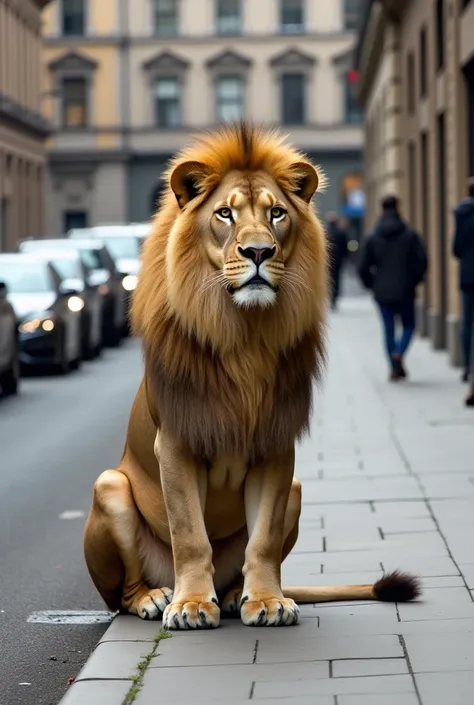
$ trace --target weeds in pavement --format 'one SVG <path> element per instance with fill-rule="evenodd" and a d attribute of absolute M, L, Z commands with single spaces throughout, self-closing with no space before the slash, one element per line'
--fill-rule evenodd
<path fill-rule="evenodd" d="M 157 650 L 160 642 L 165 639 L 171 638 L 172 634 L 163 630 L 158 633 L 154 639 L 154 646 L 137 665 L 137 673 L 130 677 L 132 685 L 124 701 L 123 705 L 130 705 L 134 703 L 139 693 L 143 686 L 143 682 L 145 674 L 153 658 L 158 656 Z"/>

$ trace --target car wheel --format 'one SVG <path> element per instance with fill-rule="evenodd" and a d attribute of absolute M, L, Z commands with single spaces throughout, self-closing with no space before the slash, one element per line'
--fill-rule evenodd
<path fill-rule="evenodd" d="M 106 336 L 105 340 L 105 344 L 109 347 L 118 347 L 122 340 L 122 332 L 120 328 L 115 327 L 108 330 Z"/>
<path fill-rule="evenodd" d="M 65 339 L 63 334 L 60 346 L 60 362 L 56 366 L 58 374 L 63 375 L 67 374 L 71 369 L 69 361 L 67 359 Z"/>
<path fill-rule="evenodd" d="M 19 382 L 20 378 L 20 366 L 18 356 L 16 353 L 9 369 L 4 372 L 0 377 L 0 387 L 4 396 L 12 396 L 18 393 Z"/>
<path fill-rule="evenodd" d="M 81 361 L 82 362 L 80 358 L 75 358 L 77 359 L 72 360 L 69 365 L 69 369 L 74 371 L 79 369 L 81 365 Z"/>

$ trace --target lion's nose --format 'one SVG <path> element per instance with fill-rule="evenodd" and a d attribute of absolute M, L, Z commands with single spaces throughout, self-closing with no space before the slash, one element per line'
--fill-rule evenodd
<path fill-rule="evenodd" d="M 253 261 L 255 264 L 259 265 L 265 261 L 272 258 L 274 255 L 276 250 L 275 246 L 271 247 L 261 247 L 263 248 L 249 247 L 243 248 L 239 246 L 238 251 L 242 256 Z"/>

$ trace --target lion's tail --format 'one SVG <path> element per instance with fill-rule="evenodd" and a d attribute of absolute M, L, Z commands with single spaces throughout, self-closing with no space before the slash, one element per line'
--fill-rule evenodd
<path fill-rule="evenodd" d="M 361 600 L 374 600 L 390 602 L 407 602 L 415 599 L 421 594 L 420 579 L 410 575 L 396 571 L 385 575 L 374 584 L 319 587 L 284 587 L 283 591 L 285 598 L 292 598 L 296 603 L 301 604 L 324 602 Z"/>

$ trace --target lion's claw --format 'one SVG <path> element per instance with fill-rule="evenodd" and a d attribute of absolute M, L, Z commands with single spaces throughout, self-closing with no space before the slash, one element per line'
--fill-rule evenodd
<path fill-rule="evenodd" d="M 211 629 L 219 626 L 220 616 L 220 610 L 217 604 L 213 601 L 199 603 L 195 602 L 173 602 L 166 607 L 163 616 L 163 628 L 173 630 L 202 629 Z"/>
<path fill-rule="evenodd" d="M 252 600 L 244 597 L 241 602 L 241 606 L 240 610 L 242 622 L 247 626 L 287 626 L 297 624 L 299 620 L 299 608 L 293 600 L 285 598 L 273 598 L 262 600 Z"/>

